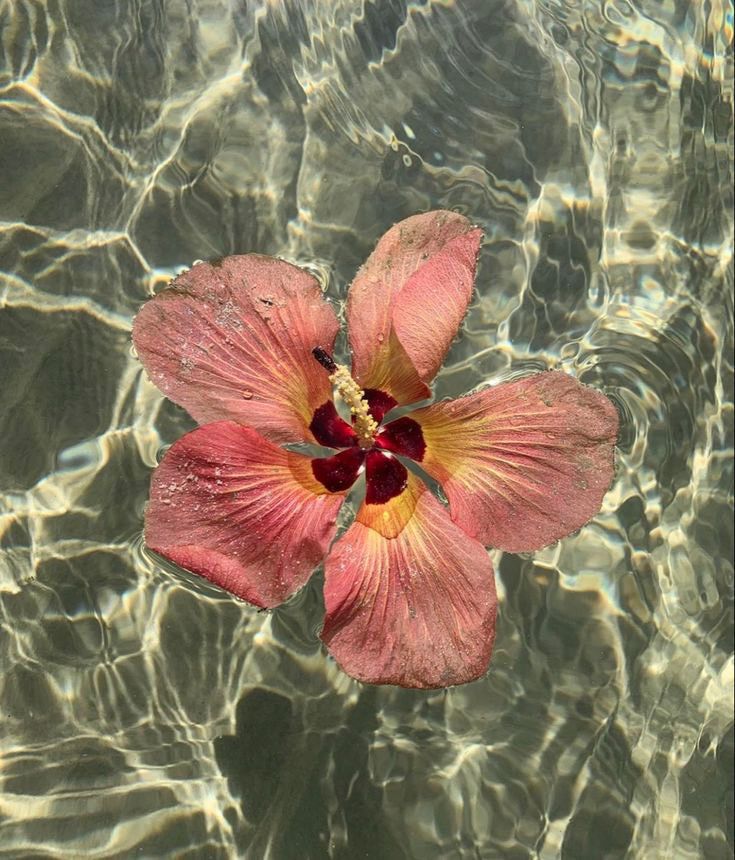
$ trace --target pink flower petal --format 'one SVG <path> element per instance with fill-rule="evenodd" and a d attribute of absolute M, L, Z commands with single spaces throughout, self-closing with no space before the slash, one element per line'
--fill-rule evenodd
<path fill-rule="evenodd" d="M 226 420 L 197 428 L 173 444 L 154 473 L 146 518 L 145 539 L 150 549 L 257 606 L 270 607 L 280 603 L 305 584 L 315 567 L 321 562 L 333 538 L 337 513 L 344 496 L 329 494 L 313 477 L 309 458 L 284 450 L 261 437 L 256 431 Z"/>
<path fill-rule="evenodd" d="M 384 235 L 356 277 L 350 289 L 347 306 L 350 343 L 353 354 L 353 374 L 363 386 L 387 391 L 402 403 L 416 402 L 430 394 L 427 385 L 436 374 L 463 318 L 472 293 L 476 263 L 482 233 L 464 217 L 454 212 L 439 210 L 411 217 L 397 224 Z"/>
<path fill-rule="evenodd" d="M 422 467 L 440 482 L 449 501 L 452 520 L 481 543 L 514 552 L 536 550 L 575 531 L 597 514 L 614 475 L 614 451 L 618 430 L 618 414 L 610 399 L 561 372 L 546 372 L 515 382 L 503 384 L 457 400 L 441 402 L 413 412 L 411 417 L 421 424 L 427 448 Z"/>
<path fill-rule="evenodd" d="M 310 353 L 317 343 L 331 349 L 338 329 L 335 313 L 323 297 L 317 281 L 308 273 L 281 260 L 258 255 L 229 256 L 216 263 L 200 263 L 174 280 L 172 285 L 144 305 L 133 325 L 133 340 L 139 356 L 154 383 L 171 399 L 185 408 L 200 424 L 229 418 L 251 426 L 273 441 L 298 441 L 311 438 L 307 430 L 316 409 L 331 397 L 331 386 L 327 376 Z"/>
<path fill-rule="evenodd" d="M 487 669 L 493 646 L 497 603 L 492 564 L 484 548 L 453 524 L 446 511 L 413 474 L 405 491 L 378 511 L 367 512 L 364 505 L 356 521 L 333 548 L 326 560 L 324 594 L 327 614 L 321 637 L 344 671 L 363 682 L 418 688 L 435 688 L 464 683 L 480 677 Z M 404 521 L 404 526 L 392 537 L 386 536 L 380 524 Z"/>

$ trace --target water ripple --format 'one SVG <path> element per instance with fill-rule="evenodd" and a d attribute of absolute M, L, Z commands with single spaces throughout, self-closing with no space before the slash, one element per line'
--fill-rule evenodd
<path fill-rule="evenodd" d="M 0 604 L 3 732 L 0 741 L 0 857 L 174 857 L 669 858 L 727 857 L 733 848 L 733 545 L 732 10 L 725 4 L 549 0 L 279 0 L 275 2 L 113 3 L 0 0 L 0 359 L 4 395 L 0 409 Z M 150 472 L 165 447 L 193 424 L 145 379 L 129 345 L 130 319 L 145 297 L 195 259 L 256 250 L 313 266 L 339 308 L 356 267 L 389 224 L 418 210 L 444 205 L 465 212 L 485 229 L 476 297 L 436 385 L 439 398 L 553 366 L 609 393 L 622 415 L 616 481 L 595 521 L 562 542 L 528 557 L 492 553 L 501 600 L 496 651 L 488 677 L 467 687 L 428 693 L 362 686 L 343 675 L 321 648 L 316 634 L 323 615 L 320 577 L 276 612 L 257 612 L 145 551 L 141 529 Z"/>

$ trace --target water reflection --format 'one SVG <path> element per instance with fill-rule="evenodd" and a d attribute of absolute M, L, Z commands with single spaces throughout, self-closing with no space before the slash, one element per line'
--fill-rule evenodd
<path fill-rule="evenodd" d="M 732 18 L 722 4 L 476 0 L 468 2 L 228 2 L 112 4 L 18 0 L 0 7 L 0 221 L 0 364 L 2 368 L 0 557 L 2 856 L 108 857 L 649 858 L 729 857 L 733 849 L 732 466 Z M 486 230 L 475 302 L 436 387 L 440 398 L 543 367 L 559 367 L 608 392 L 624 416 L 616 483 L 594 523 L 533 557 L 493 554 L 501 600 L 496 653 L 486 680 L 435 693 L 364 687 L 344 677 L 315 638 L 322 614 L 319 577 L 277 613 L 258 613 L 144 552 L 140 534 L 149 476 L 160 450 L 193 425 L 145 380 L 129 347 L 130 317 L 157 285 L 194 260 L 254 249 L 315 267 L 338 304 L 358 264 L 392 222 L 429 207 L 457 207 Z"/>

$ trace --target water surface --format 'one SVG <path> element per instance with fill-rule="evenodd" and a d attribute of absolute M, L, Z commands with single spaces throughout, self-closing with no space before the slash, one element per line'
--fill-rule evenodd
<path fill-rule="evenodd" d="M 0 580 L 0 857 L 15 858 L 495 858 L 633 859 L 730 858 L 733 845 L 732 272 L 732 5 L 721 0 L 463 0 L 288 0 L 0 0 L 0 486 L 2 490 Z M 599 516 L 577 534 L 528 558 L 492 552 L 501 601 L 496 653 L 487 678 L 464 687 L 431 693 L 362 686 L 343 675 L 319 647 L 320 577 L 278 612 L 261 613 L 147 555 L 140 535 L 150 473 L 162 450 L 193 424 L 145 379 L 128 343 L 132 315 L 151 293 L 195 259 L 257 250 L 313 267 L 338 306 L 357 266 L 393 221 L 437 206 L 456 208 L 485 229 L 475 302 L 435 387 L 439 398 L 550 366 L 608 392 L 624 415 L 617 478 Z"/>

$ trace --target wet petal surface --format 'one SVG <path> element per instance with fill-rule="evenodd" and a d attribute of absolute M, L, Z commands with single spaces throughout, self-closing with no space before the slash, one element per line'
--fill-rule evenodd
<path fill-rule="evenodd" d="M 537 550 L 581 527 L 597 513 L 614 476 L 614 450 L 618 429 L 618 413 L 608 397 L 561 372 L 546 372 L 515 382 L 503 384 L 457 400 L 438 403 L 412 413 L 412 417 L 421 424 L 427 448 L 422 467 L 440 482 L 449 500 L 452 520 L 482 543 L 512 552 Z"/>
<path fill-rule="evenodd" d="M 144 305 L 134 321 L 133 339 L 137 352 L 153 382 L 164 394 L 183 407 L 200 423 L 229 419 L 251 426 L 273 441 L 285 442 L 311 439 L 308 428 L 316 409 L 331 397 L 331 385 L 322 368 L 314 360 L 310 351 L 318 343 L 331 350 L 339 326 L 335 314 L 324 298 L 316 278 L 301 269 L 274 258 L 252 254 L 227 257 L 212 263 L 200 263 L 176 278 L 170 286 Z"/>
<path fill-rule="evenodd" d="M 363 506 L 357 519 L 332 549 L 325 564 L 325 589 L 326 618 L 321 638 L 345 672 L 366 683 L 386 683 L 417 688 L 433 688 L 465 683 L 481 676 L 488 667 L 494 639 L 497 601 L 492 565 L 486 550 L 452 522 L 445 508 L 411 475 L 405 492 L 383 506 Z M 403 520 L 403 527 L 390 539 L 379 525 Z M 364 517 L 365 509 L 374 508 Z"/>
<path fill-rule="evenodd" d="M 145 532 L 147 546 L 185 568 L 204 577 L 240 598 L 262 607 L 276 606 L 305 584 L 315 567 L 321 562 L 334 535 L 336 515 L 344 497 L 330 494 L 312 475 L 310 459 L 275 446 L 252 429 L 227 421 L 206 425 L 185 435 L 170 448 L 153 476 Z"/>

